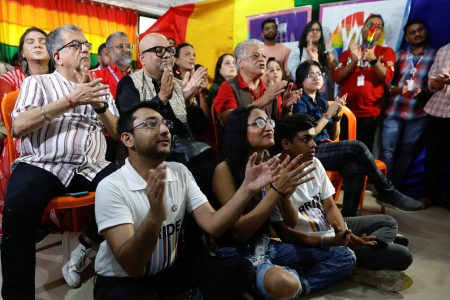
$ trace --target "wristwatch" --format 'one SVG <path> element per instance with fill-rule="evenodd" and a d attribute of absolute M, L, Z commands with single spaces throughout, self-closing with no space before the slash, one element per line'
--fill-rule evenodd
<path fill-rule="evenodd" d="M 102 114 L 105 113 L 109 106 L 107 102 L 105 102 L 103 106 L 101 108 L 95 109 L 94 107 L 94 111 L 98 114 Z"/>

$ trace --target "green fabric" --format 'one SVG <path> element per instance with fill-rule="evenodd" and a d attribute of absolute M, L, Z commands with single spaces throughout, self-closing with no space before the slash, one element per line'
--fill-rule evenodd
<path fill-rule="evenodd" d="M 345 0 L 294 0 L 294 6 L 296 7 L 308 5 L 312 5 L 312 20 L 318 20 L 319 18 L 320 8 L 320 4 L 334 3 L 338 2 L 342 2 Z"/>

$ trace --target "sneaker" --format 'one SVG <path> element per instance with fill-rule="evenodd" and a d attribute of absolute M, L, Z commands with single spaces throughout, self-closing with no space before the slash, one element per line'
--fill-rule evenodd
<path fill-rule="evenodd" d="M 71 287 L 76 287 L 80 285 L 81 279 L 80 274 L 86 266 L 86 259 L 91 252 L 91 249 L 86 247 L 80 244 L 71 252 L 70 258 L 62 268 L 62 273 L 65 280 L 67 284 Z"/>
<path fill-rule="evenodd" d="M 412 278 L 404 272 L 392 270 L 372 270 L 361 268 L 356 268 L 350 278 L 355 282 L 366 284 L 387 292 L 395 292 L 407 289 L 413 284 Z"/>
<path fill-rule="evenodd" d="M 409 242 L 409 240 L 403 235 L 399 234 L 398 233 L 393 241 L 393 243 L 405 246 L 405 247 L 408 246 Z"/>
<path fill-rule="evenodd" d="M 406 213 L 415 211 L 423 209 L 424 205 L 419 201 L 413 199 L 401 193 L 397 190 L 394 190 L 390 195 L 386 197 L 382 197 L 379 195 L 376 201 L 380 205 L 390 207 L 402 212 Z"/>

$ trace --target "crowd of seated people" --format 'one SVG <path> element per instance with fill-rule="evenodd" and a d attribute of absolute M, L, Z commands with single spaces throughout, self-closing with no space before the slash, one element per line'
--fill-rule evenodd
<path fill-rule="evenodd" d="M 238 44 L 233 54 L 225 53 L 218 58 L 213 81 L 210 87 L 206 68 L 198 66 L 193 45 L 187 41 L 179 44 L 158 33 L 148 34 L 139 41 L 138 54 L 142 69 L 132 68 L 131 54 L 134 44 L 124 32 L 111 33 L 99 51 L 99 67 L 89 71 L 92 45 L 78 26 L 64 25 L 47 33 L 36 27 L 28 28 L 19 40 L 19 66 L 0 77 L 0 97 L 14 90 L 20 90 L 12 115 L 13 136 L 20 140 L 19 155 L 12 165 L 3 211 L 1 254 L 3 299 L 35 299 L 36 231 L 46 207 L 53 197 L 76 191 L 96 191 L 95 213 L 91 214 L 75 248 L 61 269 L 68 286 L 77 287 L 82 284 L 81 273 L 99 245 L 95 260 L 94 299 L 184 298 L 195 299 L 238 299 L 252 294 L 263 299 L 289 299 L 317 291 L 345 276 L 387 291 L 400 291 L 412 285 L 412 279 L 404 272 L 413 261 L 407 238 L 398 235 L 398 223 L 389 215 L 358 216 L 358 206 L 367 176 L 375 188 L 377 203 L 405 212 L 414 212 L 439 201 L 442 183 L 448 163 L 449 140 L 436 137 L 435 130 L 449 127 L 450 76 L 448 68 L 450 43 L 437 51 L 431 49 L 428 28 L 422 20 L 411 20 L 404 27 L 406 46 L 396 54 L 391 48 L 375 45 L 385 29 L 382 15 L 371 15 L 364 21 L 361 46 L 353 41 L 339 58 L 318 21 L 310 21 L 302 32 L 298 48 L 292 51 L 276 42 L 278 26 L 274 19 L 264 20 L 261 30 L 263 41 L 249 40 Z M 218 161 L 214 160 L 202 176 L 171 154 L 172 145 L 179 139 L 192 141 L 210 131 L 213 125 L 221 128 L 217 137 Z M 426 139 L 426 159 L 423 197 L 418 201 L 400 191 L 422 134 Z M 209 250 L 198 255 L 186 254 L 182 246 L 189 221 L 197 225 L 195 233 Z M 332 198 L 335 191 L 324 170 L 337 170 L 343 177 L 345 191 L 341 211 Z M 357 118 L 357 140 L 345 140 L 346 125 L 341 112 L 343 106 L 349 107 Z M 388 177 L 380 172 L 374 160 L 374 139 L 378 127 L 381 134 L 381 158 L 387 163 Z M 373 40 L 368 38 L 369 30 L 374 30 Z M 124 158 L 119 160 L 118 145 Z M 440 180 L 432 180 L 438 172 Z"/>

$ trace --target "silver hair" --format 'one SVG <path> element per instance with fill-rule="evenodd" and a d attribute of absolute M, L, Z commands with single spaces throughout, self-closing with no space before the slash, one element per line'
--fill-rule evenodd
<path fill-rule="evenodd" d="M 255 44 L 263 47 L 264 45 L 264 43 L 257 39 L 251 39 L 240 43 L 236 46 L 234 51 L 235 63 L 237 71 L 239 71 L 239 67 L 237 63 L 237 60 L 242 58 L 246 56 L 247 55 L 246 51 L 246 47 L 249 45 Z"/>
<path fill-rule="evenodd" d="M 123 37 L 128 38 L 128 35 L 124 32 L 117 32 L 110 34 L 107 38 L 105 43 L 107 48 L 111 48 L 113 46 L 112 43 L 113 39 L 120 37 Z"/>
<path fill-rule="evenodd" d="M 66 41 L 63 39 L 62 34 L 63 31 L 69 31 L 82 32 L 82 30 L 78 27 L 74 25 L 70 24 L 66 25 L 64 25 L 57 28 L 50 32 L 47 37 L 46 41 L 46 45 L 48 53 L 51 59 L 56 67 L 56 63 L 53 57 L 54 52 L 58 51 L 57 50 L 65 45 Z"/>

